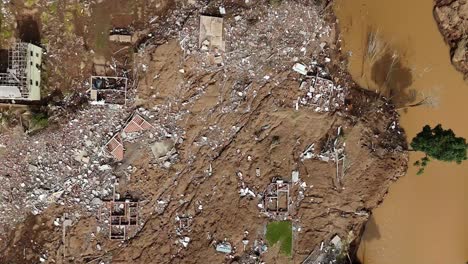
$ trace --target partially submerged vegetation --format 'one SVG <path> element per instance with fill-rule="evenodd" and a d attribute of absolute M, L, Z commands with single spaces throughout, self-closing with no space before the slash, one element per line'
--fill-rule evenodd
<path fill-rule="evenodd" d="M 422 151 L 427 155 L 413 164 L 419 167 L 418 174 L 419 175 L 423 173 L 426 167 L 431 160 L 430 158 L 446 162 L 455 162 L 458 164 L 467 159 L 467 146 L 465 138 L 455 136 L 454 132 L 450 129 L 443 129 L 440 124 L 432 128 L 428 125 L 424 126 L 422 131 L 416 135 L 411 142 L 411 146 L 414 151 Z"/>

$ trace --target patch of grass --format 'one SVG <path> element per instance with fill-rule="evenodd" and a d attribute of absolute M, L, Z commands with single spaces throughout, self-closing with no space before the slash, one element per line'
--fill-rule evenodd
<path fill-rule="evenodd" d="M 0 43 L 4 43 L 3 42 L 8 40 L 13 37 L 14 34 L 13 23 L 14 22 L 10 21 L 12 19 L 7 19 L 3 13 L 1 11 L 0 13 Z"/>
<path fill-rule="evenodd" d="M 292 223 L 289 221 L 278 221 L 276 222 L 272 222 L 267 225 L 266 239 L 267 239 L 269 245 L 272 246 L 279 242 L 280 244 L 280 251 L 286 255 L 291 257 L 292 251 Z"/>
<path fill-rule="evenodd" d="M 42 14 L 41 12 L 41 23 L 46 24 L 49 22 L 50 16 L 48 13 L 43 12 Z"/>
<path fill-rule="evenodd" d="M 46 36 L 44 36 L 43 38 L 42 36 L 41 43 L 45 45 L 49 44 L 49 38 Z"/>
<path fill-rule="evenodd" d="M 32 7 L 32 6 L 37 4 L 38 0 L 25 0 L 24 5 L 29 8 Z"/>
<path fill-rule="evenodd" d="M 48 117 L 46 114 L 42 113 L 35 113 L 31 116 L 30 125 L 30 130 L 38 130 L 47 127 L 49 123 L 48 121 Z"/>
<path fill-rule="evenodd" d="M 5 112 L 0 113 L 0 126 L 2 127 L 6 127 L 10 121 L 11 117 L 8 112 L 9 111 L 5 111 Z"/>
<path fill-rule="evenodd" d="M 270 5 L 274 7 L 277 7 L 281 5 L 282 1 L 283 0 L 269 0 Z"/>
<path fill-rule="evenodd" d="M 11 30 L 4 30 L 2 29 L 1 33 L 0 31 L 0 36 L 1 40 L 6 40 L 10 39 L 13 35 L 13 31 Z"/>
<path fill-rule="evenodd" d="M 49 12 L 51 15 L 55 15 L 57 13 L 58 7 L 58 2 L 56 2 L 58 1 L 54 2 L 51 4 L 50 5 L 48 8 Z"/>
<path fill-rule="evenodd" d="M 98 51 L 102 51 L 106 49 L 108 45 L 108 34 L 106 34 L 108 30 L 104 30 L 106 31 L 96 32 L 95 46 Z"/>
<path fill-rule="evenodd" d="M 75 12 L 76 16 L 80 16 L 83 15 L 84 11 L 84 9 L 83 5 L 78 2 L 74 4 L 73 4 L 70 9 L 74 12 Z"/>
<path fill-rule="evenodd" d="M 74 21 L 74 16 L 72 11 L 66 11 L 64 14 L 64 21 L 65 31 L 70 35 L 72 35 L 74 31 L 75 28 L 73 23 Z"/>

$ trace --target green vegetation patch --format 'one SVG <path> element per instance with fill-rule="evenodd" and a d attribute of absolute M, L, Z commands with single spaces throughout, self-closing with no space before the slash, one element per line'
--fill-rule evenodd
<path fill-rule="evenodd" d="M 53 15 L 57 14 L 58 6 L 58 2 L 53 2 L 48 6 L 48 10 L 51 15 Z"/>
<path fill-rule="evenodd" d="M 29 8 L 37 4 L 38 2 L 38 0 L 25 0 L 24 5 Z"/>
<path fill-rule="evenodd" d="M 30 125 L 30 129 L 33 130 L 38 130 L 47 127 L 49 122 L 48 120 L 48 116 L 46 114 L 42 113 L 35 113 L 31 116 Z"/>
<path fill-rule="evenodd" d="M 279 242 L 280 244 L 280 251 L 286 255 L 291 256 L 292 250 L 292 223 L 289 221 L 278 221 L 276 222 L 272 222 L 267 225 L 266 239 L 267 239 L 269 245 L 272 246 Z"/>
<path fill-rule="evenodd" d="M 74 31 L 75 28 L 74 23 L 74 18 L 73 11 L 67 10 L 64 14 L 64 23 L 65 31 L 70 35 L 72 35 Z"/>
<path fill-rule="evenodd" d="M 269 0 L 270 5 L 274 7 L 277 7 L 281 5 L 282 1 L 283 0 Z"/>
<path fill-rule="evenodd" d="M 457 137 L 451 129 L 444 130 L 440 124 L 433 128 L 428 125 L 424 126 L 422 131 L 414 137 L 410 145 L 414 151 L 422 151 L 427 155 L 419 161 L 415 161 L 414 165 L 419 167 L 418 175 L 422 174 L 427 165 L 431 159 L 447 162 L 455 162 L 459 165 L 462 161 L 467 160 L 467 144 L 465 138 Z"/>

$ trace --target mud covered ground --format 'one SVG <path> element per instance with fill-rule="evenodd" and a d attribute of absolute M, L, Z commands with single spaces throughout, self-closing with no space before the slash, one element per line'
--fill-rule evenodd
<path fill-rule="evenodd" d="M 61 15 L 48 17 L 49 23 L 40 23 L 42 41 L 48 39 L 47 72 L 55 86 L 49 83 L 48 89 L 61 91 L 56 100 L 60 101 L 70 93 L 70 98 L 60 108 L 49 103 L 48 111 L 55 117 L 54 124 L 32 135 L 18 137 L 19 131 L 2 134 L 1 157 L 9 157 L 8 164 L 32 164 L 39 154 L 43 157 L 38 170 L 27 172 L 12 166 L 4 179 L 2 206 L 15 213 L 3 216 L 0 263 L 255 263 L 260 260 L 270 263 L 300 263 L 336 234 L 355 246 L 372 209 L 381 202 L 391 182 L 405 173 L 407 160 L 405 137 L 392 104 L 379 96 L 356 87 L 345 70 L 346 62 L 340 54 L 339 36 L 334 17 L 326 2 L 292 1 L 275 1 L 177 2 L 135 1 L 136 7 L 124 7 L 113 1 L 100 1 L 69 16 L 74 22 L 70 38 L 54 36 L 53 21 L 60 21 Z M 113 56 L 123 62 L 121 66 L 132 69 L 135 80 L 127 106 L 122 108 L 87 105 L 86 84 L 97 56 L 112 61 Z M 120 179 L 115 191 L 138 199 L 140 207 L 137 232 L 127 241 L 109 241 L 106 220 L 96 205 L 109 197 L 107 190 L 114 188 L 115 179 Z M 310 66 L 344 89 L 345 101 L 329 111 L 318 111 L 316 106 L 300 101 L 309 92 L 300 85 L 309 78 L 291 70 L 296 61 Z M 100 147 L 125 123 L 125 118 L 136 108 L 155 128 L 126 143 L 125 160 L 118 162 L 102 157 Z M 220 15 L 219 6 L 225 7 L 224 28 L 226 47 L 222 65 L 212 64 L 212 57 L 198 48 L 198 23 L 200 14 Z M 265 188 L 277 176 L 291 183 L 292 171 L 299 171 L 299 181 L 291 184 L 290 213 L 283 217 L 267 216 L 258 206 Z M 281 254 L 277 245 L 268 245 L 268 251 L 259 255 L 254 243 L 265 242 L 265 225 L 276 218 L 285 218 L 293 222 L 293 251 L 291 256 Z M 117 23 L 131 24 L 142 38 L 127 48 L 130 61 L 113 53 L 123 48 L 101 43 L 98 27 L 124 26 Z M 304 157 L 310 145 L 314 144 L 314 155 L 326 150 L 331 139 L 336 140 L 346 153 L 346 163 L 337 175 L 336 162 Z M 42 153 L 39 147 L 16 162 L 14 144 L 32 145 L 39 140 L 48 142 Z M 149 146 L 161 142 L 170 145 L 172 154 L 165 159 L 155 158 Z M 42 196 L 53 197 L 59 191 L 61 196 L 48 203 L 35 204 L 33 191 L 40 187 Z M 216 252 L 214 245 L 223 240 L 230 242 L 235 251 L 227 255 Z M 46 12 L 40 1 L 15 12 Z M 71 151 L 80 153 L 86 148 L 86 160 L 67 161 Z M 191 218 L 189 226 L 180 231 L 176 218 L 183 215 Z M 28 180 L 34 173 L 47 174 L 46 180 Z M 71 168 L 67 173 L 53 165 L 63 161 Z M 104 166 L 110 169 L 109 173 L 98 177 L 93 173 Z M 67 10 L 69 2 L 59 1 L 57 12 Z M 64 228 L 63 214 L 68 215 L 73 225 Z M 246 187 L 255 195 L 241 195 Z M 16 181 L 12 173 L 18 173 L 23 181 Z M 64 152 L 59 148 L 65 141 L 68 148 Z M 186 237 L 191 238 L 186 246 L 180 241 Z M 62 131 L 74 131 L 68 139 Z M 69 187 L 67 179 L 81 188 Z M 23 190 L 13 187 L 25 183 Z M 33 208 L 42 212 L 33 216 Z M 15 218 L 23 221 L 12 225 Z M 132 15 L 120 16 L 130 10 Z"/>
<path fill-rule="evenodd" d="M 468 37 L 465 29 L 468 27 L 468 2 L 463 0 L 436 0 L 435 2 L 434 15 L 440 30 L 446 41 L 451 48 L 451 56 L 453 65 L 461 72 L 465 75 L 465 80 L 468 76 Z"/>

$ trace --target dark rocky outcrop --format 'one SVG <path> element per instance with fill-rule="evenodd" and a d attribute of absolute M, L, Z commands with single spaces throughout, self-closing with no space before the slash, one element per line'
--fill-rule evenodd
<path fill-rule="evenodd" d="M 467 32 L 468 28 L 468 0 L 436 0 L 435 2 L 434 15 L 440 30 L 446 41 L 451 48 L 451 59 L 454 66 L 465 75 L 466 80 L 468 77 L 468 36 Z"/>

